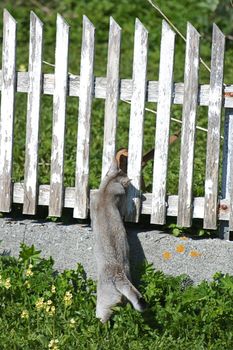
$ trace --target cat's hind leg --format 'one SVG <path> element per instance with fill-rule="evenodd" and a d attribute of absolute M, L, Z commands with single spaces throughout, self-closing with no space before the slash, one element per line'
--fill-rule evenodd
<path fill-rule="evenodd" d="M 102 323 L 105 323 L 111 316 L 112 312 L 112 308 L 121 302 L 122 296 L 121 294 L 116 288 L 112 282 L 108 282 L 107 284 L 100 281 L 97 285 L 97 298 L 96 313 L 96 317 L 99 318 Z"/>
<path fill-rule="evenodd" d="M 115 275 L 114 282 L 115 285 L 117 290 L 121 293 L 132 303 L 134 308 L 138 311 L 140 312 L 144 312 L 147 307 L 147 305 L 141 294 L 133 285 L 129 280 L 125 274 L 126 273 L 118 273 L 116 277 Z"/>

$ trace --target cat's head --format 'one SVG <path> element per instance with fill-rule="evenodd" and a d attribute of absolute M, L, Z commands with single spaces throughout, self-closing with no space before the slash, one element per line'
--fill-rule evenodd
<path fill-rule="evenodd" d="M 115 173 L 114 181 L 117 182 L 118 182 L 125 188 L 127 188 L 129 185 L 131 181 L 131 179 L 129 179 L 126 173 L 122 170 L 119 167 L 117 160 L 114 158 L 112 162 L 109 170 L 107 174 L 109 176 L 114 176 Z"/>

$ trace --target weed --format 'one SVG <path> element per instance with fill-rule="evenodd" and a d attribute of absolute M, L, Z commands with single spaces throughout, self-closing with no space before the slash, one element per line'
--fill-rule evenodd
<path fill-rule="evenodd" d="M 95 282 L 87 278 L 82 266 L 78 264 L 76 270 L 68 270 L 61 273 L 54 273 L 52 259 L 42 259 L 33 246 L 29 247 L 22 245 L 19 259 L 6 256 L 0 258 L 0 349 L 8 349 L 78 349 L 160 349 L 231 349 L 233 345 L 233 277 L 228 275 L 216 274 L 211 283 L 203 282 L 197 286 L 191 285 L 188 276 L 171 277 L 155 271 L 152 265 L 146 264 L 142 267 L 143 273 L 140 289 L 149 305 L 148 309 L 144 314 L 140 314 L 132 308 L 130 304 L 115 307 L 112 320 L 103 325 L 95 318 L 96 290 Z"/>

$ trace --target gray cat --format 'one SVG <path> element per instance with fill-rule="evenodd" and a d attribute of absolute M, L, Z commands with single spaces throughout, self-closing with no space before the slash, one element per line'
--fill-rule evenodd
<path fill-rule="evenodd" d="M 135 309 L 141 312 L 145 310 L 145 303 L 139 291 L 134 287 L 130 281 L 129 250 L 126 231 L 123 222 L 122 218 L 125 212 L 126 193 L 125 192 L 130 182 L 126 174 L 118 168 L 115 158 L 109 170 L 103 179 L 97 192 L 93 194 L 91 201 L 91 216 L 92 226 L 95 237 L 95 252 L 97 263 L 97 298 L 96 317 L 100 319 L 102 323 L 106 322 L 110 317 L 112 313 L 112 307 L 121 302 L 124 296 L 133 304 Z"/>

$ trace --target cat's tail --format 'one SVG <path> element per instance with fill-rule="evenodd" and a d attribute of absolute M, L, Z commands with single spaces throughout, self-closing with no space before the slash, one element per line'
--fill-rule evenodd
<path fill-rule="evenodd" d="M 118 273 L 116 277 L 114 278 L 114 282 L 116 289 L 130 301 L 135 309 L 140 312 L 144 312 L 146 310 L 147 306 L 147 305 L 141 294 L 133 285 L 129 280 L 125 274 L 126 273 Z"/>

